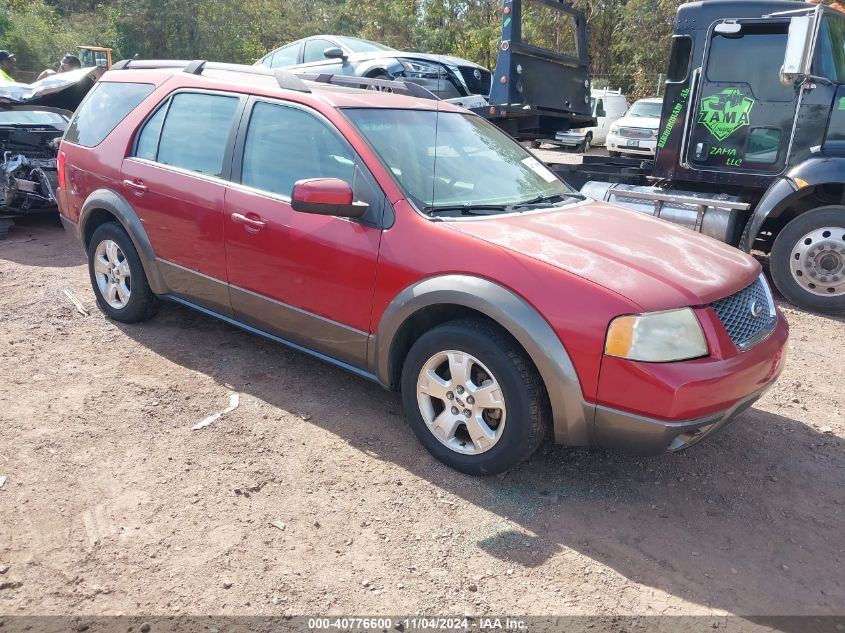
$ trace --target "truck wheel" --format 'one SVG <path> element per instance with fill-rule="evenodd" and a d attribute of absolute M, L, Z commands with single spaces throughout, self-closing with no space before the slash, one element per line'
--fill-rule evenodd
<path fill-rule="evenodd" d="M 504 472 L 528 458 L 544 439 L 548 426 L 550 406 L 541 379 L 521 348 L 492 325 L 479 320 L 461 320 L 438 326 L 420 337 L 412 347 L 404 363 L 401 380 L 402 399 L 407 419 L 419 440 L 432 455 L 450 467 L 471 475 L 492 475 Z"/>
<path fill-rule="evenodd" d="M 157 298 L 149 286 L 138 254 L 129 236 L 121 225 L 113 222 L 108 222 L 101 225 L 94 231 L 88 248 L 89 274 L 94 292 L 99 306 L 105 314 L 116 321 L 131 323 L 142 321 L 153 315 L 157 306 Z"/>
<path fill-rule="evenodd" d="M 804 309 L 820 312 L 845 312 L 845 206 L 834 205 L 817 208 L 799 215 L 782 229 L 775 240 L 770 257 L 770 266 L 773 279 L 778 289 L 789 301 Z"/>

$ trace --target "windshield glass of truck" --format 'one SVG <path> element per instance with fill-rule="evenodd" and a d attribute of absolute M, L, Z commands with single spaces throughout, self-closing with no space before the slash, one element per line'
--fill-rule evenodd
<path fill-rule="evenodd" d="M 474 215 L 525 210 L 533 205 L 549 206 L 576 195 L 544 165 L 503 133 L 477 116 L 451 112 L 375 109 L 345 109 L 344 113 L 364 136 L 414 204 L 423 211 L 433 212 L 450 210 Z"/>
<path fill-rule="evenodd" d="M 827 15 L 819 32 L 816 56 L 816 73 L 837 82 L 845 82 L 845 17 L 841 18 Z"/>

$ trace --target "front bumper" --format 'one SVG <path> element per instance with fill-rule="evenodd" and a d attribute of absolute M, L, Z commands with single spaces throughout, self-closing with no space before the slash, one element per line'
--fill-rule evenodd
<path fill-rule="evenodd" d="M 584 142 L 587 135 L 583 133 L 567 132 L 562 132 L 555 135 L 554 142 L 555 144 L 569 147 L 580 147 Z"/>
<path fill-rule="evenodd" d="M 696 443 L 726 426 L 761 397 L 778 378 L 784 366 L 788 340 L 788 325 L 780 313 L 778 323 L 766 339 L 746 351 L 738 351 L 727 337 L 711 348 L 711 357 L 673 363 L 644 363 L 609 357 L 603 358 L 593 429 L 593 443 L 600 446 L 623 449 L 634 454 L 652 454 L 683 449 Z"/>
<path fill-rule="evenodd" d="M 610 151 L 617 151 L 615 152 L 649 155 L 653 156 L 656 152 L 657 138 L 647 139 L 635 139 L 619 136 L 615 134 L 609 134 L 606 143 L 606 148 Z"/>
<path fill-rule="evenodd" d="M 731 424 L 738 416 L 752 406 L 768 389 L 768 386 L 741 400 L 729 409 L 697 419 L 680 422 L 667 422 L 601 406 L 596 406 L 595 421 L 595 444 L 606 448 L 621 449 L 628 453 L 639 455 L 652 455 L 667 452 L 676 452 L 687 448 L 712 435 Z"/>

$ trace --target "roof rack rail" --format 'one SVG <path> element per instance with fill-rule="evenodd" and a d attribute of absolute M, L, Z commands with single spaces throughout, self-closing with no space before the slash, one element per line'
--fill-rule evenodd
<path fill-rule="evenodd" d="M 295 73 L 300 80 L 364 89 L 380 88 L 390 92 L 431 100 L 441 100 L 435 94 L 418 84 L 412 82 L 350 76 L 346 75 L 337 75 L 326 73 L 321 74 Z"/>
<path fill-rule="evenodd" d="M 205 70 L 218 70 L 273 77 L 275 78 L 280 88 L 308 93 L 310 90 L 300 77 L 282 69 L 272 69 L 262 66 L 257 66 L 227 63 L 211 62 L 203 60 L 144 60 L 126 59 L 118 62 L 112 66 L 112 70 L 137 69 L 164 69 L 169 68 L 180 69 L 184 72 L 196 75 L 202 75 Z"/>

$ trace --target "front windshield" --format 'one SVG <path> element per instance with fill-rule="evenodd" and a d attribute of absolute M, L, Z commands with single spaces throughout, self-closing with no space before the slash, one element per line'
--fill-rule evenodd
<path fill-rule="evenodd" d="M 819 31 L 815 64 L 815 72 L 836 82 L 845 82 L 845 16 L 841 17 L 832 15 L 826 15 Z"/>
<path fill-rule="evenodd" d="M 0 126 L 5 125 L 16 125 L 14 126 L 27 125 L 50 126 L 61 130 L 65 130 L 67 126 L 67 119 L 58 113 L 46 111 L 32 110 L 0 110 Z"/>
<path fill-rule="evenodd" d="M 662 103 L 656 102 L 637 101 L 631 108 L 626 116 L 660 118 L 662 107 Z"/>
<path fill-rule="evenodd" d="M 369 142 L 416 206 L 427 211 L 448 208 L 469 208 L 490 205 L 493 211 L 506 211 L 504 205 L 538 204 L 551 199 L 558 200 L 576 195 L 544 165 L 511 139 L 478 116 L 453 112 L 381 109 L 344 109 L 345 114 Z"/>
<path fill-rule="evenodd" d="M 342 36 L 338 36 L 336 39 L 346 48 L 351 51 L 357 53 L 363 53 L 393 50 L 389 47 L 373 42 L 356 38 Z"/>

